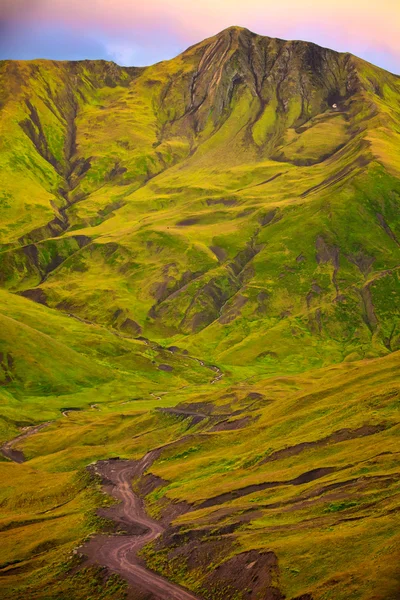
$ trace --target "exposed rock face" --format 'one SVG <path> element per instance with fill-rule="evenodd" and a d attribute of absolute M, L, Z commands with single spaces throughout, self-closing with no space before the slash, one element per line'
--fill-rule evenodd
<path fill-rule="evenodd" d="M 359 89 L 360 83 L 350 55 L 346 55 L 322 48 L 312 43 L 293 41 L 288 42 L 254 34 L 246 29 L 231 27 L 215 37 L 189 49 L 183 56 L 195 56 L 197 63 L 195 72 L 191 76 L 188 113 L 196 116 L 196 130 L 201 130 L 205 125 L 208 114 L 212 107 L 214 124 L 218 126 L 220 120 L 229 109 L 233 95 L 240 89 L 247 88 L 259 104 L 259 114 L 271 102 L 275 99 L 278 113 L 287 113 L 292 102 L 299 102 L 301 106 L 297 122 L 307 119 L 334 104 L 338 104 Z"/>

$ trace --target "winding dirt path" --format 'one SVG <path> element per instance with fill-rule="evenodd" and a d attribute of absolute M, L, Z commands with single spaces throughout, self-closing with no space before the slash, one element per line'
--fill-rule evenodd
<path fill-rule="evenodd" d="M 136 588 L 151 594 L 158 600 L 200 600 L 194 594 L 154 573 L 143 566 L 143 562 L 137 557 L 140 549 L 163 533 L 164 529 L 160 522 L 154 520 L 147 515 L 142 499 L 132 490 L 132 479 L 141 476 L 160 454 L 162 450 L 176 442 L 172 442 L 149 452 L 139 461 L 121 460 L 112 459 L 99 461 L 92 467 L 94 472 L 102 478 L 105 491 L 114 497 L 119 503 L 109 508 L 99 510 L 98 514 L 114 521 L 126 534 L 104 535 L 97 535 L 84 544 L 80 551 L 88 557 L 86 564 L 100 564 L 119 574 Z M 0 451 L 8 460 L 22 464 L 25 460 L 24 452 L 14 449 L 14 444 L 38 432 L 53 422 L 46 422 L 32 427 L 28 427 L 18 436 L 2 445 Z"/>
<path fill-rule="evenodd" d="M 99 511 L 99 516 L 105 517 L 112 520 L 124 530 L 127 534 L 97 535 L 84 544 L 80 552 L 88 557 L 87 564 L 100 564 L 119 574 L 132 585 L 144 592 L 150 593 L 159 600 L 200 600 L 194 594 L 154 573 L 143 566 L 143 562 L 138 557 L 139 550 L 146 544 L 155 539 L 163 533 L 164 529 L 160 522 L 154 520 L 147 515 L 143 501 L 134 492 L 132 488 L 132 479 L 143 474 L 158 456 L 161 449 L 149 451 L 140 461 L 118 460 L 106 460 L 97 462 L 92 469 L 103 478 L 104 490 L 121 503 Z"/>
<path fill-rule="evenodd" d="M 26 460 L 24 455 L 22 451 L 13 449 L 13 446 L 18 442 L 37 433 L 42 429 L 50 425 L 53 422 L 51 421 L 34 426 L 25 428 L 25 429 L 20 435 L 5 443 L 0 447 L 0 451 L 3 456 L 14 462 L 21 464 Z"/>

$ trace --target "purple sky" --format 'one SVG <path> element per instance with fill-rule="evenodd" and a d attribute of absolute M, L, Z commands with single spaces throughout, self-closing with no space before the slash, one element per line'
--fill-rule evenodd
<path fill-rule="evenodd" d="M 0 0 L 0 59 L 8 58 L 21 59 L 44 58 L 76 60 L 86 58 L 102 58 L 123 64 L 140 66 L 171 58 L 192 44 L 212 35 L 231 25 L 242 25 L 260 34 L 287 39 L 304 39 L 341 51 L 349 51 L 393 72 L 400 73 L 400 0 L 327 0 L 323 2 L 315 0 L 188 0 L 148 0 L 141 2 L 137 0 Z"/>

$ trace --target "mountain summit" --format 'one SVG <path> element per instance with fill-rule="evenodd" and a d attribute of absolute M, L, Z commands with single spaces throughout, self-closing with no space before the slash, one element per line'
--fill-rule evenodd
<path fill-rule="evenodd" d="M 196 70 L 190 83 L 191 95 L 190 109 L 193 113 L 201 109 L 205 114 L 213 106 L 213 115 L 216 123 L 229 108 L 233 97 L 239 88 L 246 87 L 251 95 L 259 102 L 259 112 L 255 117 L 255 123 L 262 116 L 266 106 L 274 103 L 276 111 L 279 115 L 290 115 L 288 125 L 300 124 L 321 111 L 347 98 L 358 91 L 361 87 L 355 63 L 350 55 L 343 55 L 306 42 L 288 42 L 257 35 L 247 30 L 233 27 L 187 51 L 183 56 L 189 60 L 196 56 Z"/>

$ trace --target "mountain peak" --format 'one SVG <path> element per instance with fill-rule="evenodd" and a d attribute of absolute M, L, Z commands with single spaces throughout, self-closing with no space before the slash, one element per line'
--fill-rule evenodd
<path fill-rule="evenodd" d="M 228 27 L 217 33 L 215 37 L 219 37 L 225 35 L 238 35 L 242 34 L 259 35 L 255 33 L 246 28 L 238 26 L 233 25 Z"/>
<path fill-rule="evenodd" d="M 264 114 L 266 106 L 274 106 L 277 119 L 286 122 L 285 126 L 299 125 L 359 90 L 360 83 L 350 55 L 342 54 L 307 42 L 286 40 L 259 35 L 241 27 L 232 26 L 188 50 L 183 56 L 194 62 L 194 71 L 190 87 L 190 112 L 196 115 L 196 131 L 201 130 L 205 126 L 211 111 L 215 125 L 228 116 L 234 101 L 244 94 L 249 94 L 258 107 L 256 113 Z"/>
<path fill-rule="evenodd" d="M 218 35 L 220 35 L 224 33 L 225 32 L 247 32 L 252 33 L 251 31 L 244 27 L 235 25 L 232 25 L 220 31 Z"/>

